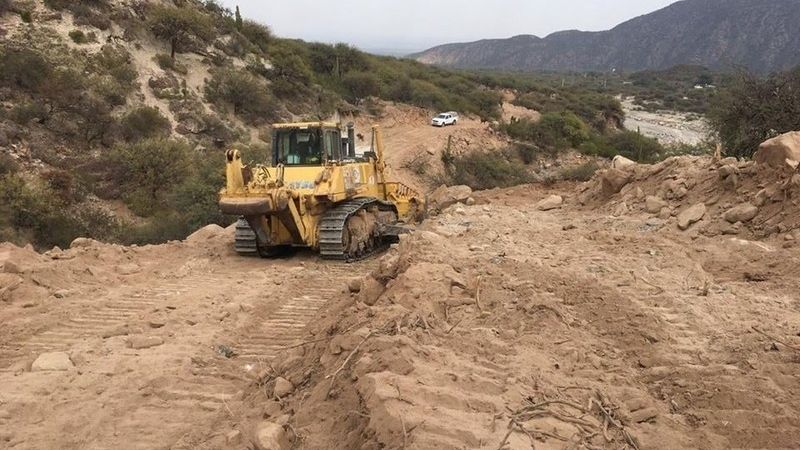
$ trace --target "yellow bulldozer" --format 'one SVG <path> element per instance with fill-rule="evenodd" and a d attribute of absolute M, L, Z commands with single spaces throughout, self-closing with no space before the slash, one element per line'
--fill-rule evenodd
<path fill-rule="evenodd" d="M 353 123 L 345 128 L 338 123 L 324 122 L 278 124 L 272 125 L 272 145 L 271 160 L 268 165 L 245 166 L 239 149 L 231 149 L 226 152 L 226 187 L 221 191 L 219 205 L 223 213 L 240 217 L 236 227 L 235 246 L 237 252 L 244 255 L 275 256 L 287 248 L 305 247 L 317 250 L 323 258 L 351 261 L 365 257 L 383 248 L 405 230 L 404 225 L 418 221 L 424 213 L 425 201 L 416 191 L 401 183 L 387 180 L 382 137 L 378 126 L 373 127 L 371 149 L 357 156 Z"/>

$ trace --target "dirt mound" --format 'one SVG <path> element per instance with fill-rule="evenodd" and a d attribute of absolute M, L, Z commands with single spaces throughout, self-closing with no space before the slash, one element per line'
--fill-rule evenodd
<path fill-rule="evenodd" d="M 750 161 L 740 161 L 730 158 L 717 161 L 710 157 L 675 157 L 654 165 L 633 165 L 599 172 L 593 180 L 582 187 L 578 199 L 579 203 L 590 208 L 602 208 L 617 216 L 631 214 L 651 214 L 653 226 L 676 226 L 693 234 L 706 236 L 735 235 L 746 238 L 764 238 L 775 235 L 785 235 L 794 240 L 794 231 L 800 226 L 799 209 L 792 200 L 800 193 L 800 178 L 790 166 L 775 167 Z"/>

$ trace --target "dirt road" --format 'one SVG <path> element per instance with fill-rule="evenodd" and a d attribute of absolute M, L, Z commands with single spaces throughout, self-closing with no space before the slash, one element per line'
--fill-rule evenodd
<path fill-rule="evenodd" d="M 200 243 L 173 244 L 157 247 L 128 249 L 98 245 L 67 251 L 56 259 L 5 254 L 6 260 L 22 261 L 20 277 L 33 283 L 34 291 L 16 290 L 18 298 L 3 307 L 0 355 L 0 420 L 3 424 L 0 439 L 1 448 L 122 449 L 194 448 L 183 436 L 208 424 L 217 415 L 237 407 L 242 391 L 275 352 L 303 337 L 304 327 L 322 305 L 340 292 L 345 278 L 369 272 L 370 263 L 350 265 L 327 265 L 310 255 L 301 254 L 290 260 L 270 262 L 237 257 L 228 250 L 227 236 Z M 65 351 L 73 366 L 64 371 L 29 371 L 39 354 Z"/>

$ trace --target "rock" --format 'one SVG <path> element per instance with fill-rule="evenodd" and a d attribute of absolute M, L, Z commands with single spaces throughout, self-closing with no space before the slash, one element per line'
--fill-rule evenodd
<path fill-rule="evenodd" d="M 274 395 L 279 398 L 282 398 L 294 392 L 294 386 L 291 382 L 286 379 L 282 377 L 278 377 L 275 382 L 275 386 L 273 392 Z"/>
<path fill-rule="evenodd" d="M 450 187 L 442 185 L 431 193 L 428 198 L 428 208 L 435 211 L 442 211 L 448 207 L 458 203 L 465 203 L 472 195 L 472 189 L 467 186 L 452 186 Z"/>
<path fill-rule="evenodd" d="M 128 346 L 133 349 L 146 349 L 162 345 L 164 344 L 164 340 L 162 338 L 153 336 L 133 336 L 128 341 Z"/>
<path fill-rule="evenodd" d="M 645 408 L 631 413 L 631 421 L 635 423 L 640 423 L 652 421 L 654 419 L 659 415 L 659 411 L 655 408 L 649 407 L 651 408 Z"/>
<path fill-rule="evenodd" d="M 223 306 L 223 310 L 227 312 L 231 315 L 234 315 L 239 313 L 243 310 L 240 304 L 235 302 L 231 302 Z"/>
<path fill-rule="evenodd" d="M 468 206 L 472 206 L 476 204 L 476 200 L 472 197 L 469 197 L 465 202 L 466 205 Z"/>
<path fill-rule="evenodd" d="M 235 445 L 239 443 L 241 439 L 241 432 L 238 430 L 233 430 L 226 434 L 226 444 L 230 446 L 231 445 Z"/>
<path fill-rule="evenodd" d="M 731 224 L 739 222 L 746 223 L 754 219 L 758 213 L 758 207 L 755 206 L 749 203 L 745 203 L 728 210 L 724 215 L 724 219 Z"/>
<path fill-rule="evenodd" d="M 357 294 L 361 291 L 361 287 L 362 281 L 360 278 L 353 278 L 348 281 L 347 286 L 349 292 Z"/>
<path fill-rule="evenodd" d="M 134 263 L 129 263 L 127 264 L 123 264 L 117 267 L 117 272 L 121 275 L 132 275 L 141 272 L 141 267 Z"/>
<path fill-rule="evenodd" d="M 631 174 L 618 169 L 610 169 L 601 174 L 601 181 L 602 191 L 604 195 L 609 196 L 613 195 L 621 191 L 623 187 L 629 183 L 631 179 Z"/>
<path fill-rule="evenodd" d="M 86 248 L 91 247 L 97 244 L 98 242 L 92 239 L 80 237 L 75 239 L 74 239 L 70 245 L 70 248 Z"/>
<path fill-rule="evenodd" d="M 618 155 L 613 158 L 611 165 L 612 169 L 620 169 L 626 167 L 632 166 L 637 164 L 637 163 L 621 155 Z"/>
<path fill-rule="evenodd" d="M 162 328 L 167 325 L 166 324 L 166 320 L 162 318 L 154 318 L 150 320 L 149 319 L 148 324 L 150 328 L 157 329 Z"/>
<path fill-rule="evenodd" d="M 359 301 L 369 306 L 372 306 L 376 304 L 379 298 L 384 293 L 384 286 L 372 277 L 368 277 L 362 281 L 359 296 Z"/>
<path fill-rule="evenodd" d="M 687 230 L 691 225 L 701 220 L 705 216 L 707 209 L 704 203 L 699 203 L 681 212 L 678 216 L 678 225 L 679 229 L 683 230 Z"/>
<path fill-rule="evenodd" d="M 273 422 L 264 421 L 257 425 L 254 431 L 253 440 L 253 444 L 256 450 L 286 450 L 291 447 L 283 427 Z"/>
<path fill-rule="evenodd" d="M 788 167 L 794 169 L 800 162 L 800 132 L 794 131 L 776 137 L 766 141 L 760 145 L 758 151 L 754 154 L 754 159 L 757 164 L 764 165 L 776 168 Z"/>
<path fill-rule="evenodd" d="M 55 352 L 51 353 L 43 353 L 34 361 L 31 367 L 31 371 L 35 372 L 46 371 L 66 371 L 72 369 L 74 366 L 68 354 L 63 352 Z"/>
<path fill-rule="evenodd" d="M 648 213 L 655 214 L 659 214 L 664 208 L 668 206 L 667 202 L 656 196 L 648 196 L 645 201 L 645 208 Z"/>
<path fill-rule="evenodd" d="M 540 201 L 536 204 L 535 208 L 540 211 L 547 211 L 555 209 L 560 207 L 563 203 L 563 198 L 558 195 L 552 195 Z"/>
<path fill-rule="evenodd" d="M 123 325 L 118 327 L 112 328 L 105 331 L 101 334 L 102 339 L 107 339 L 113 337 L 126 336 L 130 334 L 130 330 L 127 325 Z"/>
<path fill-rule="evenodd" d="M 718 172 L 720 179 L 724 179 L 732 175 L 735 175 L 739 173 L 738 166 L 734 164 L 729 164 L 731 165 L 726 165 L 719 168 Z"/>
<path fill-rule="evenodd" d="M 66 298 L 72 292 L 66 289 L 62 289 L 57 291 L 53 294 L 55 298 L 60 299 Z"/>

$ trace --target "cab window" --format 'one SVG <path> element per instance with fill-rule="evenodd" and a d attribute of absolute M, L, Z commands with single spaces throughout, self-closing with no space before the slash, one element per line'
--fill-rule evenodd
<path fill-rule="evenodd" d="M 342 159 L 341 150 L 341 140 L 340 135 L 337 131 L 329 130 L 324 132 L 325 139 L 324 146 L 326 158 L 329 161 L 339 161 Z"/>
<path fill-rule="evenodd" d="M 318 165 L 322 163 L 322 145 L 319 130 L 301 130 L 286 130 L 278 131 L 275 138 L 276 158 L 276 162 L 282 164 L 289 166 L 310 165 Z"/>

